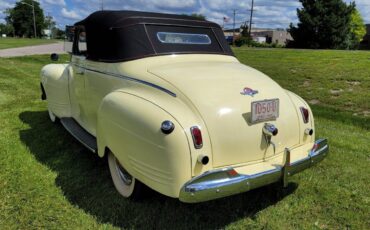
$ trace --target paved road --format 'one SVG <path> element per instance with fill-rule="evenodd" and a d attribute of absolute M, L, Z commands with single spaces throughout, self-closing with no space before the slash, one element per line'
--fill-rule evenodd
<path fill-rule="evenodd" d="M 41 54 L 45 54 L 58 53 L 58 54 L 65 53 L 63 49 L 64 45 L 63 41 L 58 43 L 43 45 L 31 46 L 16 48 L 4 49 L 0 50 L 0 57 L 13 57 L 31 55 Z"/>

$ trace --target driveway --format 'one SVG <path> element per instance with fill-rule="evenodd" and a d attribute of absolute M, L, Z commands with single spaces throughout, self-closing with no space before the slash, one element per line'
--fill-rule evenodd
<path fill-rule="evenodd" d="M 31 46 L 16 48 L 4 49 L 0 50 L 0 57 L 13 57 L 31 55 L 41 54 L 45 54 L 58 53 L 58 54 L 65 53 L 64 48 L 64 43 L 62 42 L 58 42 L 58 43 L 43 45 Z"/>

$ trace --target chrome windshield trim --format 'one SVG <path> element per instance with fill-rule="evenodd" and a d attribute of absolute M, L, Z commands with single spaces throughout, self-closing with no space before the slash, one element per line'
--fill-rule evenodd
<path fill-rule="evenodd" d="M 74 63 L 72 64 L 80 68 L 82 68 L 88 71 L 104 74 L 114 77 L 119 78 L 130 81 L 146 85 L 151 87 L 162 91 L 172 96 L 173 97 L 177 97 L 177 95 L 171 91 L 158 85 L 142 80 L 135 78 L 130 77 L 119 74 L 112 73 L 93 69 L 87 68 L 83 66 L 78 65 Z"/>
<path fill-rule="evenodd" d="M 301 160 L 291 163 L 289 159 L 282 165 L 269 170 L 260 172 L 255 174 L 247 175 L 237 173 L 232 167 L 208 171 L 200 175 L 193 178 L 184 185 L 180 191 L 179 199 L 183 202 L 190 203 L 194 203 L 207 201 L 246 192 L 256 188 L 280 181 L 288 182 L 287 178 L 316 164 L 325 158 L 329 150 L 329 146 L 326 139 L 322 139 L 315 142 L 315 146 L 309 154 L 309 155 Z M 289 150 L 284 154 L 290 154 Z"/>

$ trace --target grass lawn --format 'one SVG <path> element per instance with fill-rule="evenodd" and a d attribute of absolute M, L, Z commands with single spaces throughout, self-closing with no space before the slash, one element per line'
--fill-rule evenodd
<path fill-rule="evenodd" d="M 30 46 L 48 44 L 55 43 L 59 40 L 38 39 L 22 38 L 0 38 L 0 49 L 14 48 L 21 47 Z"/>
<path fill-rule="evenodd" d="M 189 205 L 155 193 L 148 199 L 139 203 L 122 199 L 116 191 L 111 180 L 106 159 L 101 159 L 89 152 L 76 141 L 59 125 L 53 125 L 49 120 L 45 102 L 40 101 L 39 82 L 39 70 L 45 64 L 50 62 L 48 56 L 35 56 L 0 60 L 0 228 L 40 229 L 80 229 L 142 228 L 158 229 L 344 229 L 370 229 L 370 119 L 369 115 L 370 79 L 370 52 L 280 50 L 250 49 L 235 49 L 236 56 L 243 62 L 268 74 L 284 87 L 302 96 L 311 103 L 316 117 L 316 137 L 329 137 L 331 152 L 327 159 L 316 166 L 292 177 L 288 188 L 285 192 L 276 185 L 272 185 L 239 195 L 205 203 Z"/>

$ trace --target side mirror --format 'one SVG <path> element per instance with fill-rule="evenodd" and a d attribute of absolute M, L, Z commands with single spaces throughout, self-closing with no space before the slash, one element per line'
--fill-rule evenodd
<path fill-rule="evenodd" d="M 55 53 L 53 53 L 50 55 L 50 59 L 53 61 L 58 61 L 59 59 L 59 55 Z"/>

